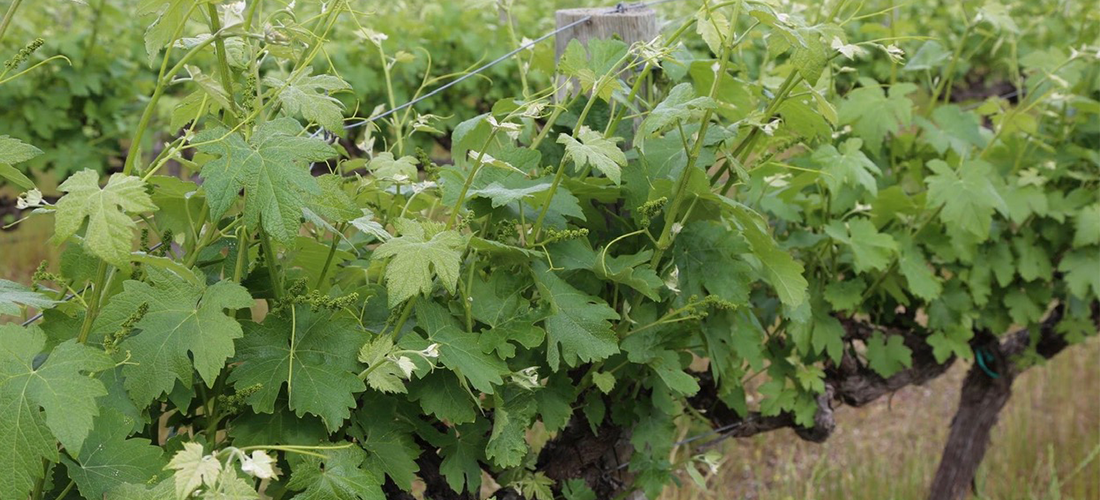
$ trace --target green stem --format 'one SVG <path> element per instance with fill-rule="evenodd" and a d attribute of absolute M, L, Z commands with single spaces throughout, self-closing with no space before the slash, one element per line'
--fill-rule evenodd
<path fill-rule="evenodd" d="M 212 37 L 201 42 L 184 55 L 178 63 L 162 77 L 158 80 L 157 85 L 139 121 L 138 126 L 127 154 L 122 173 L 127 176 L 133 171 L 143 136 L 154 114 L 159 100 L 163 95 L 171 79 L 196 55 L 204 48 L 224 35 L 215 33 Z"/>
<path fill-rule="evenodd" d="M 322 268 L 315 287 L 319 289 L 324 282 L 338 247 L 339 242 L 343 236 L 342 234 L 346 227 L 346 223 L 339 223 L 335 228 L 336 232 L 334 234 L 326 260 Z"/>
<path fill-rule="evenodd" d="M 13 18 L 16 11 L 23 0 L 13 0 L 0 23 L 0 40 L 1 42 Z"/>
<path fill-rule="evenodd" d="M 238 229 L 237 254 L 234 268 L 233 281 L 239 284 L 243 277 L 245 265 L 246 265 L 250 242 L 250 236 L 246 227 L 243 225 Z"/>
<path fill-rule="evenodd" d="M 80 331 L 77 338 L 77 342 L 81 344 L 85 343 L 98 313 L 101 299 L 105 291 L 104 288 L 108 269 L 108 265 L 105 261 L 101 261 L 97 269 L 92 288 L 92 295 L 88 304 Z"/>
<path fill-rule="evenodd" d="M 537 241 L 545 218 L 547 214 L 556 190 L 564 178 L 565 168 L 567 164 L 567 156 L 563 156 L 555 173 L 554 178 L 534 224 L 532 234 L 532 241 Z M 593 91 L 591 96 L 583 109 L 573 130 L 572 135 L 575 137 L 581 129 L 587 116 L 593 105 L 598 100 L 597 96 L 601 85 L 597 84 Z"/>
<path fill-rule="evenodd" d="M 940 95 L 946 88 L 945 101 L 949 101 L 951 93 L 950 81 L 952 82 L 956 68 L 962 52 L 964 49 L 966 40 L 974 28 L 975 24 L 968 19 L 966 27 L 956 47 L 951 60 L 941 76 L 941 80 L 934 90 L 929 102 L 929 109 L 934 108 L 938 100 Z"/>
<path fill-rule="evenodd" d="M 75 485 L 75 481 L 71 480 L 56 498 L 60 500 L 64 499 L 67 494 L 72 490 Z"/>
<path fill-rule="evenodd" d="M 276 301 L 281 300 L 283 294 L 283 290 L 280 276 L 278 272 L 277 259 L 267 231 L 262 228 L 259 230 L 261 246 L 268 269 L 269 276 L 273 290 L 272 291 Z"/>
<path fill-rule="evenodd" d="M 84 66 L 95 46 L 97 42 L 98 33 L 101 25 L 102 12 L 105 6 L 106 0 L 101 0 L 95 10 L 92 31 L 90 35 L 82 58 L 80 62 L 81 66 Z"/>
<path fill-rule="evenodd" d="M 220 38 L 216 38 L 215 47 L 217 55 L 219 76 L 220 76 L 222 86 L 227 95 L 227 99 L 230 104 L 230 110 L 228 110 L 236 119 L 238 112 L 236 102 L 234 98 L 234 94 L 231 76 L 225 49 L 224 40 Z M 212 34 L 217 34 L 221 29 L 220 21 L 216 6 L 211 2 L 207 7 L 209 19 L 209 23 Z M 236 123 L 230 123 L 231 126 Z"/>
<path fill-rule="evenodd" d="M 495 136 L 498 129 L 494 127 L 482 146 L 469 175 L 465 181 L 458 198 L 451 212 L 446 225 L 448 229 L 453 228 L 470 187 L 473 181 L 483 164 L 482 162 L 487 150 Z"/>

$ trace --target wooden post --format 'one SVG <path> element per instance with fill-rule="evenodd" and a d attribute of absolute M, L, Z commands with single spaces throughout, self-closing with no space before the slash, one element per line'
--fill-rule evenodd
<path fill-rule="evenodd" d="M 638 42 L 649 42 L 659 35 L 655 10 L 649 8 L 627 9 L 620 11 L 612 11 L 606 8 L 581 8 L 560 10 L 556 11 L 556 23 L 559 28 L 590 16 L 588 20 L 559 33 L 555 36 L 556 48 L 555 62 L 561 58 L 571 40 L 576 39 L 586 48 L 590 39 L 604 39 L 616 36 L 629 45 Z M 568 88 L 563 88 L 555 95 L 559 101 L 564 100 L 568 93 Z"/>

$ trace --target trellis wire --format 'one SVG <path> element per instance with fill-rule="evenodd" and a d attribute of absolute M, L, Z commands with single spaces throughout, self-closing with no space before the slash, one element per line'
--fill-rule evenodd
<path fill-rule="evenodd" d="M 396 113 L 434 96 L 496 65 L 509 59 L 516 54 L 529 49 L 541 42 L 564 31 L 591 20 L 593 16 L 588 15 L 564 26 L 558 28 L 535 39 L 530 41 L 462 76 L 437 88 L 426 94 L 380 114 L 363 119 L 358 122 L 345 125 L 342 129 L 349 130 L 363 126 Z M 639 9 L 671 2 L 679 0 L 653 0 L 655 1 L 633 3 L 633 4 L 620 3 L 606 12 L 607 14 L 622 13 L 631 10 Z"/>

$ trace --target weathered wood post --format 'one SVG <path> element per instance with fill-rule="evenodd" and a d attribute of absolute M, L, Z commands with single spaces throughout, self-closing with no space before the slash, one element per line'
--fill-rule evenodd
<path fill-rule="evenodd" d="M 587 48 L 590 39 L 604 39 L 616 36 L 626 43 L 648 42 L 657 37 L 659 33 L 655 10 L 648 8 L 638 8 L 613 10 L 606 8 L 576 8 L 556 11 L 556 21 L 558 29 L 588 17 L 589 19 L 559 33 L 555 37 L 556 48 L 555 61 L 560 59 L 571 40 L 576 39 Z M 560 88 L 556 94 L 558 101 L 563 100 L 568 94 L 568 88 Z M 558 81 L 558 85 L 562 86 L 563 82 Z"/>

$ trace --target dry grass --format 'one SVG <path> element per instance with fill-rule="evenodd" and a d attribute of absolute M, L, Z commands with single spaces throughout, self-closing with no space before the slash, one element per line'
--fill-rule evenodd
<path fill-rule="evenodd" d="M 968 364 L 959 364 L 944 376 L 923 387 L 911 387 L 863 408 L 840 408 L 837 413 L 838 429 L 829 441 L 821 445 L 801 441 L 791 432 L 785 431 L 727 443 L 723 451 L 728 455 L 718 472 L 709 478 L 706 492 L 691 485 L 666 493 L 661 500 L 789 499 L 898 500 L 923 499 L 938 463 Z M 1100 401 L 1100 341 L 1094 339 L 1067 351 L 1047 365 L 1030 369 L 1015 382 L 1013 397 L 1004 411 L 977 481 L 982 498 L 1001 500 L 1030 499 L 1100 499 Z"/>

